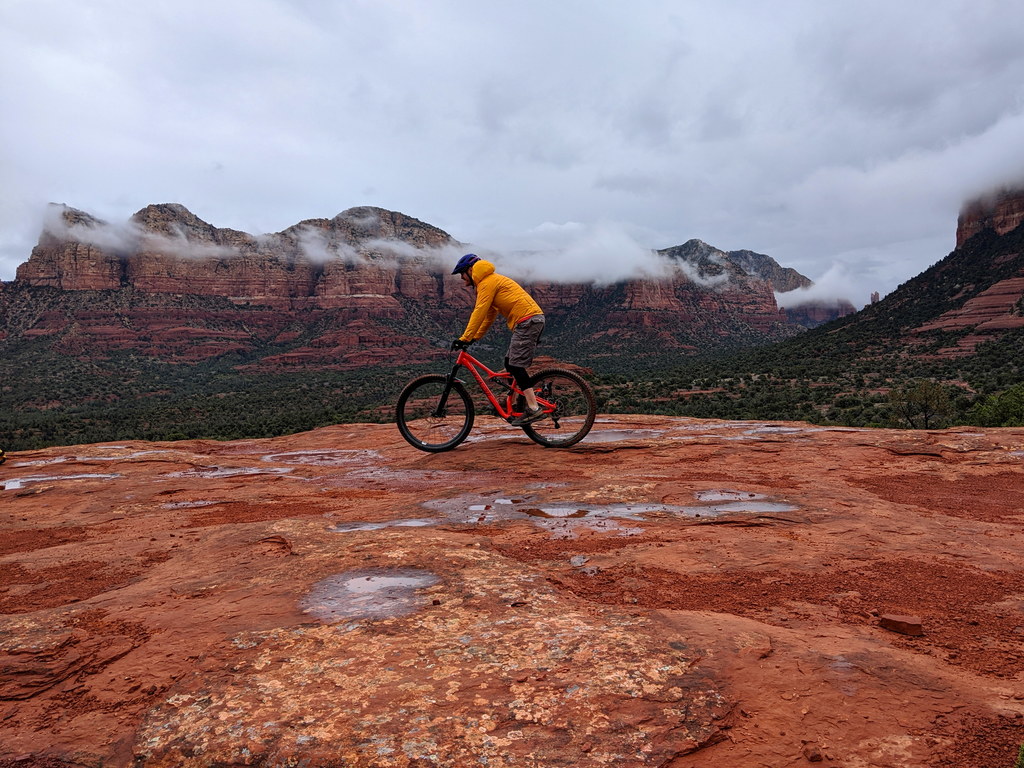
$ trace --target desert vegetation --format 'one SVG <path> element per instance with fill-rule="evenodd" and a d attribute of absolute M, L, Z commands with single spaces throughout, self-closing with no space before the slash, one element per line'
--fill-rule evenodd
<path fill-rule="evenodd" d="M 545 338 L 540 354 L 589 367 L 602 412 L 658 414 L 723 419 L 797 420 L 820 424 L 928 429 L 967 424 L 989 427 L 1024 425 L 1024 327 L 1005 327 L 995 334 L 964 320 L 936 322 L 962 313 L 965 304 L 1024 270 L 1024 226 L 1005 235 L 981 231 L 936 265 L 861 311 L 774 344 L 747 336 L 742 327 L 711 328 L 709 319 L 694 324 L 703 337 L 681 322 L 677 328 L 630 326 L 597 328 L 593 296 L 558 318 Z M 18 332 L 0 342 L 0 439 L 7 450 L 114 440 L 269 437 L 335 423 L 389 421 L 397 394 L 408 379 L 425 371 L 444 370 L 443 354 L 430 363 L 373 365 L 341 371 L 326 364 L 268 368 L 262 361 L 287 350 L 268 342 L 212 352 L 190 348 L 188 337 L 169 355 L 126 349 L 77 349 L 56 337 L 29 337 Z M 434 345 L 438 350 L 458 332 L 451 314 L 408 308 L 403 319 L 381 320 L 380 339 L 405 339 L 398 359 L 430 360 L 433 355 L 408 356 Z M 64 301 L 86 301 L 83 292 L 25 288 L 7 291 L 7 327 L 26 329 Z M 185 319 L 227 311 L 221 297 L 180 297 L 173 309 Z M 499 331 L 473 349 L 490 365 L 499 366 L 504 346 Z M 272 321 L 272 312 L 252 309 L 251 323 Z M 709 349 L 711 330 L 727 341 Z M 1011 321 L 1020 310 L 1019 301 L 1009 308 Z M 673 344 L 658 343 L 667 333 Z"/>
<path fill-rule="evenodd" d="M 445 363 L 394 368 L 368 368 L 346 371 L 308 369 L 256 374 L 238 370 L 247 360 L 232 355 L 196 365 L 174 364 L 131 355 L 113 355 L 101 360 L 84 360 L 26 344 L 0 362 L 0 429 L 8 450 L 115 440 L 268 437 L 343 422 L 389 421 L 397 394 L 408 379 L 426 370 L 441 370 Z M 930 429 L 963 424 L 990 426 L 1024 426 L 1024 332 L 1017 330 L 979 348 L 976 355 L 953 360 L 925 359 L 894 353 L 867 359 L 822 345 L 835 337 L 826 327 L 781 344 L 718 358 L 704 358 L 671 368 L 639 367 L 631 372 L 602 372 L 598 366 L 592 376 L 602 412 L 658 414 L 721 419 L 795 420 L 831 425 Z M 499 353 L 483 350 L 487 360 Z"/>

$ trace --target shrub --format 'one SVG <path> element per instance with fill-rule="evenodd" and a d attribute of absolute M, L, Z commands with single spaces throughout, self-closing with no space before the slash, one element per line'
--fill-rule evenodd
<path fill-rule="evenodd" d="M 929 380 L 908 383 L 893 390 L 890 394 L 890 403 L 899 419 L 906 422 L 910 429 L 919 428 L 927 429 L 937 426 L 940 421 L 951 414 L 953 410 L 952 402 L 948 390 L 941 385 Z"/>

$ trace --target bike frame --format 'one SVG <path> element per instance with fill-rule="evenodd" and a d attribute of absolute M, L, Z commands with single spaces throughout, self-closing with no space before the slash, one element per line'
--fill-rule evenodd
<path fill-rule="evenodd" d="M 517 385 L 512 374 L 505 372 L 497 372 L 490 369 L 463 349 L 459 354 L 447 379 L 446 384 L 434 416 L 442 417 L 453 383 L 461 380 L 457 378 L 460 367 L 467 369 L 480 387 L 498 416 L 507 420 L 522 414 L 513 410 L 517 397 L 523 395 L 522 390 Z M 504 406 L 499 401 L 487 384 L 488 379 L 497 381 L 509 389 Z M 555 404 L 538 396 L 537 403 L 547 413 L 553 413 Z"/>

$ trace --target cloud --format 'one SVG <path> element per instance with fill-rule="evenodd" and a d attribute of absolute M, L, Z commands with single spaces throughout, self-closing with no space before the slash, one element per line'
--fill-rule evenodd
<path fill-rule="evenodd" d="M 79 221 L 69 222 L 65 215 L 66 206 L 49 205 L 40 230 L 57 239 L 74 241 L 94 246 L 110 254 L 126 258 L 143 251 L 160 253 L 187 259 L 233 259 L 243 255 L 238 248 L 190 237 L 188 231 L 175 225 L 169 235 L 146 229 L 134 221 L 108 222 L 85 215 Z M 385 263 L 415 261 L 446 272 L 464 251 L 459 245 L 422 248 L 405 241 L 382 238 L 367 239 L 356 245 L 343 240 L 335 233 L 310 225 L 298 225 L 283 233 L 247 235 L 259 252 L 278 255 L 295 250 L 302 257 L 317 264 L 335 261 L 360 265 L 368 263 L 371 255 L 385 257 Z M 369 213 L 362 217 L 347 216 L 346 221 L 371 232 L 377 229 L 379 218 Z"/>
<path fill-rule="evenodd" d="M 513 4 L 322 3 L 303 0 L 183 0 L 173 6 L 100 0 L 86 4 L 38 0 L 0 4 L 0 111 L 13 117 L 0 123 L 0 279 L 10 279 L 39 234 L 39 210 L 48 201 L 63 200 L 110 220 L 158 200 L 179 200 L 223 226 L 254 233 L 281 231 L 295 222 L 365 204 L 397 210 L 446 229 L 457 239 L 503 249 L 506 242 L 537 240 L 542 222 L 575 222 L 582 228 L 575 240 L 546 245 L 554 271 L 608 280 L 629 271 L 609 251 L 619 246 L 623 264 L 647 269 L 644 253 L 698 238 L 725 250 L 754 249 L 815 278 L 838 260 L 849 260 L 851 281 L 885 292 L 937 261 L 952 247 L 956 216 L 965 198 L 1024 176 L 1024 51 L 1019 44 L 1024 4 L 984 0 L 935 0 L 926 6 L 870 0 L 846 4 L 796 0 L 770 4 L 749 0 L 711 4 L 654 1 L 631 5 L 527 0 Z M 874 254 L 860 263 L 849 254 Z"/>
<path fill-rule="evenodd" d="M 774 294 L 779 308 L 794 308 L 810 303 L 820 302 L 828 304 L 841 300 L 849 301 L 859 308 L 868 302 L 868 296 L 858 304 L 854 295 L 855 289 L 851 283 L 857 281 L 856 272 L 849 264 L 835 262 L 812 286 Z"/>
<path fill-rule="evenodd" d="M 341 242 L 329 242 L 323 230 L 308 226 L 300 226 L 293 233 L 296 237 L 299 251 L 305 258 L 316 264 L 321 264 L 336 260 L 340 260 L 348 264 L 362 264 L 366 259 L 347 243 Z M 268 248 L 280 247 L 281 236 L 277 235 L 261 236 L 259 240 Z"/>
<path fill-rule="evenodd" d="M 662 280 L 681 274 L 693 283 L 710 288 L 723 288 L 729 279 L 727 273 L 708 275 L 690 263 L 665 257 L 642 243 L 628 227 L 611 222 L 601 222 L 595 225 L 586 225 L 579 222 L 552 223 L 546 221 L 515 242 L 506 242 L 504 246 L 495 248 L 476 248 L 479 255 L 495 261 L 498 271 L 522 282 L 587 283 L 602 285 L 637 279 Z"/>
<path fill-rule="evenodd" d="M 49 206 L 42 231 L 59 239 L 70 240 L 94 246 L 110 254 L 121 256 L 128 256 L 143 251 L 160 253 L 188 259 L 224 259 L 238 257 L 238 249 L 210 242 L 192 239 L 184 229 L 174 226 L 169 234 L 152 232 L 131 221 L 112 223 L 95 219 L 71 223 L 65 219 L 63 206 Z"/>
<path fill-rule="evenodd" d="M 666 276 L 669 271 L 669 264 L 650 249 L 640 244 L 621 226 L 606 222 L 590 226 L 575 222 L 558 223 L 546 222 L 533 229 L 523 237 L 496 248 L 478 248 L 480 255 L 495 261 L 498 271 L 522 282 L 577 282 L 607 284 L 642 276 L 653 277 Z"/>
<path fill-rule="evenodd" d="M 116 254 L 132 252 L 138 249 L 142 233 L 139 227 L 130 222 L 117 225 L 89 217 L 81 221 L 70 223 L 65 217 L 66 207 L 57 205 L 46 206 L 41 232 L 62 240 L 70 240 L 94 246 L 108 252 Z"/>

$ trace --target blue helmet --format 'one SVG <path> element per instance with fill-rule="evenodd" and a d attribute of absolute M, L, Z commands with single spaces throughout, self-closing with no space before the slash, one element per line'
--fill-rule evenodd
<path fill-rule="evenodd" d="M 468 272 L 473 265 L 481 259 L 475 254 L 469 253 L 461 257 L 457 263 L 452 273 L 453 275 Z"/>

